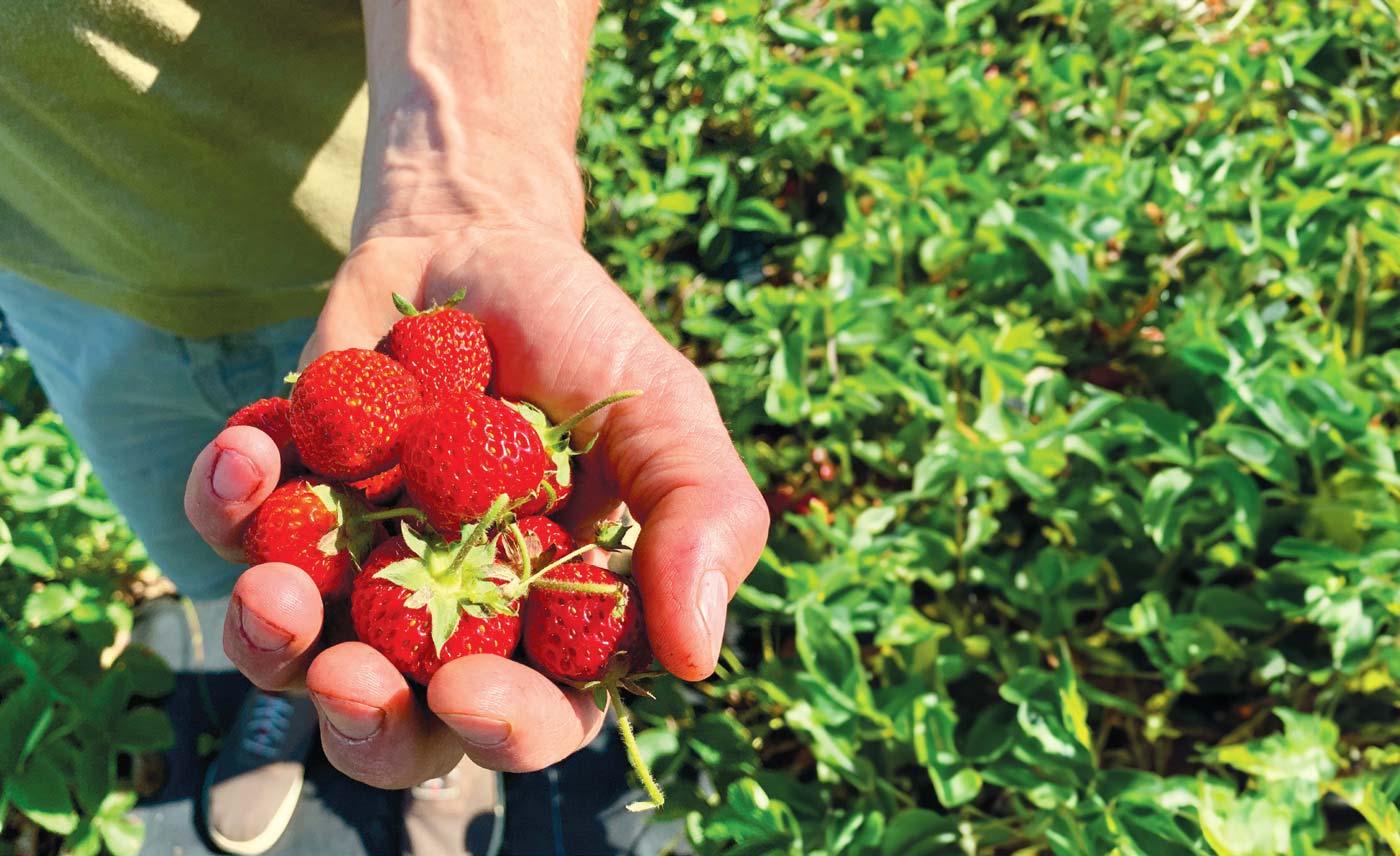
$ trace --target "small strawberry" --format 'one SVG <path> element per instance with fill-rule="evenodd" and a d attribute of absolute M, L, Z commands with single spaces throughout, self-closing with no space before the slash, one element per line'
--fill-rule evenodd
<path fill-rule="evenodd" d="M 525 499 L 542 481 L 545 456 L 538 434 L 520 414 L 500 401 L 478 393 L 467 392 L 444 400 L 428 410 L 404 433 L 401 461 L 407 492 L 444 539 L 453 540 L 463 525 L 481 518 L 498 495 L 507 495 L 512 503 Z"/>
<path fill-rule="evenodd" d="M 290 402 L 287 398 L 273 397 L 258 400 L 241 408 L 227 420 L 225 427 L 248 426 L 260 429 L 269 436 L 278 447 L 282 456 L 284 471 L 298 466 L 300 461 L 293 439 L 292 431 L 289 419 Z"/>
<path fill-rule="evenodd" d="M 588 450 L 577 451 L 572 448 L 570 432 L 582 421 L 605 407 L 640 394 L 640 391 L 626 391 L 608 397 L 588 406 L 556 425 L 551 425 L 547 417 L 541 409 L 525 401 L 504 401 L 517 410 L 538 433 L 548 459 L 545 464 L 545 475 L 529 500 L 515 510 L 521 515 L 554 514 L 564 505 L 572 491 L 572 471 L 571 458 Z"/>
<path fill-rule="evenodd" d="M 634 583 L 603 568 L 579 562 L 571 562 L 544 569 L 531 583 L 523 614 L 523 646 L 530 661 L 543 672 L 558 681 L 593 691 L 601 709 L 610 701 L 617 712 L 620 732 L 631 763 L 652 801 L 627 806 L 633 811 L 662 806 L 664 797 L 638 753 L 627 712 L 620 695 L 619 686 L 640 693 L 634 682 L 640 670 L 652 661 L 646 636 L 640 597 Z"/>
<path fill-rule="evenodd" d="M 399 295 L 394 295 L 394 302 L 404 317 L 396 322 L 376 349 L 398 361 L 419 381 L 426 401 L 432 403 L 458 393 L 483 391 L 489 382 L 492 368 L 492 359 L 484 329 L 474 316 L 455 307 L 465 296 L 465 291 L 459 291 L 442 304 L 421 312 Z"/>
<path fill-rule="evenodd" d="M 528 574 L 530 567 L 541 567 L 574 550 L 576 545 L 571 536 L 558 524 L 549 518 L 541 516 L 519 518 L 512 526 L 519 528 L 518 536 L 514 528 L 498 532 L 496 538 L 498 560 Z M 528 563 L 521 562 L 522 551 L 528 558 Z"/>
<path fill-rule="evenodd" d="M 466 655 L 487 653 L 510 657 L 520 637 L 519 601 L 524 589 L 511 569 L 497 563 L 483 523 L 457 546 L 422 539 L 405 525 L 402 536 L 388 540 L 371 552 L 354 584 L 350 610 L 357 637 L 383 654 L 397 669 L 425 686 L 444 663 Z M 497 515 L 505 506 L 504 500 L 495 506 Z"/>
<path fill-rule="evenodd" d="M 369 504 L 382 507 L 391 504 L 403 491 L 403 475 L 401 467 L 397 464 L 383 472 L 362 480 L 346 483 L 346 487 L 355 491 Z"/>
<path fill-rule="evenodd" d="M 366 510 L 357 499 L 317 479 L 294 478 L 277 487 L 250 517 L 242 538 L 242 545 L 249 563 L 284 562 L 300 567 L 315 583 L 322 596 L 328 598 L 339 596 L 347 590 L 355 564 L 368 552 L 375 529 L 374 521 L 365 518 Z"/>
<path fill-rule="evenodd" d="M 346 481 L 362 480 L 390 468 L 397 460 L 403 433 L 423 405 L 418 382 L 402 366 L 383 354 L 359 348 L 328 352 L 311 363 L 296 379 L 291 395 L 290 422 L 298 451 L 307 467 L 323 476 Z"/>
<path fill-rule="evenodd" d="M 603 568 L 576 561 L 558 566 L 533 581 L 524 611 L 525 651 L 535 665 L 555 680 L 580 684 L 603 680 L 611 675 L 624 678 L 650 663 L 650 651 L 643 626 L 641 602 L 633 583 Z"/>

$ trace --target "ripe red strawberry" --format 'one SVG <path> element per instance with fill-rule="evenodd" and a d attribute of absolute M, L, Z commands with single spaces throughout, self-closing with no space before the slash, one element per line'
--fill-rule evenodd
<path fill-rule="evenodd" d="M 241 408 L 227 420 L 225 427 L 248 426 L 260 429 L 270 437 L 281 451 L 284 469 L 298 466 L 300 461 L 293 439 L 292 431 L 289 419 L 290 402 L 287 398 L 273 397 L 258 400 Z"/>
<path fill-rule="evenodd" d="M 460 290 L 442 305 L 420 312 L 398 295 L 394 296 L 396 306 L 404 316 L 395 323 L 376 349 L 400 362 L 420 383 L 425 400 L 431 403 L 458 393 L 483 391 L 489 382 L 492 368 L 492 359 L 484 329 L 474 316 L 454 306 L 465 296 Z"/>
<path fill-rule="evenodd" d="M 356 563 L 368 552 L 376 524 L 362 518 L 366 510 L 357 499 L 317 479 L 294 478 L 277 487 L 252 515 L 243 534 L 242 545 L 249 563 L 284 562 L 300 567 L 314 581 L 322 597 L 335 597 L 346 593 Z"/>
<path fill-rule="evenodd" d="M 660 807 L 665 798 L 640 755 L 619 687 L 642 693 L 634 681 L 639 670 L 650 663 L 651 653 L 646 637 L 639 593 L 631 581 L 588 563 L 568 563 L 549 570 L 531 583 L 523 614 L 523 644 L 530 661 L 544 673 L 561 682 L 592 690 L 600 709 L 610 701 L 616 711 L 620 733 L 630 761 L 651 800 L 627 806 L 634 811 Z"/>
<path fill-rule="evenodd" d="M 573 539 L 563 527 L 547 517 L 533 516 L 518 519 L 515 523 L 525 543 L 531 568 L 541 568 L 574 550 L 576 545 Z M 499 531 L 496 537 L 498 561 L 518 569 L 522 567 L 519 544 L 509 531 Z"/>
<path fill-rule="evenodd" d="M 612 404 L 640 394 L 638 391 L 628 391 L 610 396 L 587 407 L 556 425 L 551 425 L 543 411 L 532 404 L 522 401 L 505 401 L 509 405 L 517 410 L 538 433 L 547 458 L 544 467 L 545 475 L 528 500 L 515 510 L 521 515 L 554 514 L 565 504 L 573 488 L 571 457 L 580 453 L 572 448 L 570 432 L 587 417 Z"/>
<path fill-rule="evenodd" d="M 304 463 L 313 471 L 338 480 L 353 481 L 367 478 L 388 469 L 396 462 L 404 430 L 421 409 L 422 397 L 417 381 L 402 366 L 383 354 L 359 348 L 328 352 L 311 363 L 296 380 L 291 397 L 290 421 L 297 448 Z"/>
<path fill-rule="evenodd" d="M 538 434 L 519 413 L 496 399 L 470 391 L 444 400 L 425 412 L 404 434 L 401 461 L 407 492 L 442 537 L 453 541 L 464 524 L 481 519 L 497 496 L 504 494 L 513 502 L 523 499 L 538 487 L 543 476 L 545 455 Z"/>
<path fill-rule="evenodd" d="M 632 582 L 600 567 L 578 562 L 561 565 L 533 582 L 524 609 L 524 646 L 528 657 L 540 670 L 559 681 L 581 684 L 610 678 L 621 679 L 649 664 L 651 656 L 645 633 L 640 596 Z"/>
<path fill-rule="evenodd" d="M 372 505 L 386 506 L 393 502 L 403 491 L 403 475 L 401 467 L 397 464 L 383 472 L 365 479 L 347 483 L 346 487 L 356 492 Z"/>
<path fill-rule="evenodd" d="M 354 584 L 350 611 L 357 636 L 380 652 L 402 672 L 425 686 L 444 663 L 471 654 L 490 653 L 509 658 L 519 642 L 520 630 L 518 581 L 511 570 L 494 562 L 494 551 L 481 535 L 454 547 L 423 541 L 407 526 L 402 537 L 390 539 L 371 552 Z"/>

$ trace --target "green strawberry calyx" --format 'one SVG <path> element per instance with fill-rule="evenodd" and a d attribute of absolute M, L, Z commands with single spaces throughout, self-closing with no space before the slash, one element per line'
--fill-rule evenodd
<path fill-rule="evenodd" d="M 310 485 L 309 490 L 323 505 L 326 509 L 335 515 L 336 525 L 327 531 L 318 542 L 317 548 L 323 555 L 334 556 L 345 550 L 357 564 L 372 547 L 374 525 L 372 520 L 366 520 L 367 508 L 354 497 L 336 490 L 330 485 L 322 483 Z"/>
<path fill-rule="evenodd" d="M 440 655 L 443 647 L 459 627 L 463 615 L 478 619 L 517 614 L 516 573 L 511 567 L 497 562 L 493 542 L 486 536 L 491 523 L 505 512 L 509 497 L 501 495 L 482 519 L 455 546 L 422 537 L 410 526 L 402 526 L 402 536 L 412 555 L 390 564 L 376 573 L 374 577 L 389 581 L 411 592 L 404 605 L 409 609 L 426 608 L 430 618 L 430 633 L 436 652 Z"/>
<path fill-rule="evenodd" d="M 557 424 L 551 424 L 546 414 L 539 407 L 524 401 L 503 401 L 520 413 L 539 434 L 559 486 L 568 487 L 571 482 L 570 457 L 588 452 L 592 444 L 578 451 L 572 447 L 570 433 L 579 424 L 590 416 L 608 406 L 642 394 L 642 390 L 627 390 L 609 396 L 589 405 Z M 546 479 L 539 488 L 548 493 L 551 507 L 558 498 Z"/>
<path fill-rule="evenodd" d="M 444 301 L 426 310 L 419 310 L 405 297 L 397 293 L 392 294 L 393 303 L 402 316 L 407 317 L 453 308 L 466 297 L 466 289 L 459 289 Z"/>

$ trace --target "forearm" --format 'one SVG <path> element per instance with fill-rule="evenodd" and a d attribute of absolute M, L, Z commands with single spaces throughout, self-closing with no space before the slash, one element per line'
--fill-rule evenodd
<path fill-rule="evenodd" d="M 370 115 L 355 233 L 357 243 L 369 234 L 396 234 L 402 225 L 420 231 L 424 226 L 450 228 L 465 221 L 524 219 L 577 236 L 582 230 L 582 187 L 573 155 L 589 33 L 598 8 L 595 0 L 364 0 Z"/>

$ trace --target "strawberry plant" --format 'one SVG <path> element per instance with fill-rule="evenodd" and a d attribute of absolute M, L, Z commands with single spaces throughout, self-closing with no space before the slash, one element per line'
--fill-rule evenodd
<path fill-rule="evenodd" d="M 702 365 L 777 519 L 766 555 L 731 609 L 732 632 L 718 675 L 695 690 L 662 681 L 634 708 L 652 727 L 640 736 L 694 848 L 705 854 L 1178 853 L 1372 853 L 1400 847 L 1397 614 L 1400 597 L 1400 349 L 1400 125 L 1396 7 L 1386 2 L 1004 2 L 1000 0 L 730 0 L 614 3 L 600 24 L 584 114 L 583 151 L 591 198 L 589 244 L 680 348 Z"/>
<path fill-rule="evenodd" d="M 173 679 L 165 664 L 143 649 L 125 646 L 132 623 L 133 591 L 146 564 L 144 552 L 131 536 L 58 419 L 48 411 L 20 351 L 0 352 L 0 560 L 0 853 L 47 853 L 60 840 L 64 853 L 135 855 L 143 837 L 139 822 L 126 816 L 136 801 L 133 773 L 143 754 L 164 748 L 173 737 L 166 716 L 150 703 L 169 691 Z"/>

